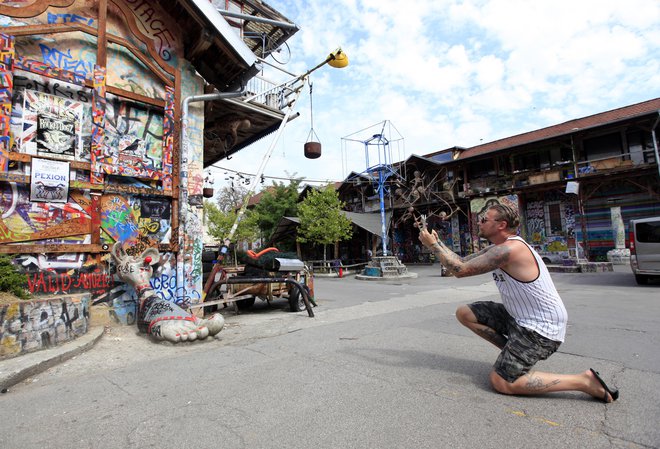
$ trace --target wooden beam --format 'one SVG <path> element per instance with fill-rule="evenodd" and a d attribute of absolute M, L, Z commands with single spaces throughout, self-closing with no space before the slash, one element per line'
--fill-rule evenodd
<path fill-rule="evenodd" d="M 152 98 L 136 93 L 130 91 L 107 85 L 106 87 L 106 91 L 115 95 L 139 102 L 140 102 L 164 109 L 165 107 L 165 101 L 160 99 Z"/>
<path fill-rule="evenodd" d="M 107 0 L 98 0 L 98 18 L 97 55 L 96 63 L 98 66 L 107 67 L 107 36 L 106 32 L 107 28 Z"/>
<path fill-rule="evenodd" d="M 109 250 L 103 250 L 102 245 L 86 244 L 9 244 L 0 245 L 0 253 L 5 254 L 15 254 L 36 253 L 40 254 L 55 253 L 75 253 L 88 252 L 92 253 L 109 252 Z"/>
<path fill-rule="evenodd" d="M 24 153 L 11 152 L 9 155 L 9 160 L 16 161 L 26 163 L 31 163 L 33 157 L 35 158 L 53 160 L 62 161 L 63 159 L 54 158 L 49 156 L 35 155 Z M 65 162 L 69 162 L 71 168 L 78 169 L 87 170 L 91 170 L 91 164 L 88 162 L 82 162 L 71 160 L 64 160 Z"/>

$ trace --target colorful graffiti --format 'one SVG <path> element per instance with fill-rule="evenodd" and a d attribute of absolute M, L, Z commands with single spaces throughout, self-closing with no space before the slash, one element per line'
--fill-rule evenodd
<path fill-rule="evenodd" d="M 545 224 L 544 201 L 531 201 L 527 203 L 526 210 L 526 225 L 529 242 L 533 244 L 540 244 L 544 243 L 546 239 Z"/>
<path fill-rule="evenodd" d="M 24 102 L 19 151 L 30 154 L 70 160 L 76 159 L 82 151 L 82 124 L 83 104 L 77 101 L 27 90 L 24 93 Z"/>
<path fill-rule="evenodd" d="M 30 202 L 29 186 L 15 183 L 0 181 L 0 243 L 6 243 L 44 240 L 44 243 L 64 243 L 66 237 L 66 243 L 84 243 L 91 231 L 91 221 L 89 215 L 89 194 L 77 192 L 71 194 L 67 203 L 34 203 Z"/>
<path fill-rule="evenodd" d="M 174 116 L 175 104 L 175 90 L 166 85 L 166 105 L 163 120 L 163 153 L 162 170 L 164 174 L 162 184 L 163 190 L 168 191 L 172 190 L 172 182 L 173 162 L 172 157 L 174 149 L 174 144 L 175 122 Z"/>
<path fill-rule="evenodd" d="M 12 70 L 14 55 L 13 37 L 2 34 L 0 34 L 0 171 L 6 172 L 9 164 L 9 152 L 11 148 L 11 134 L 10 129 L 13 88 L 13 75 Z"/>
<path fill-rule="evenodd" d="M 130 197 L 114 194 L 102 195 L 101 202 L 101 228 L 105 234 L 101 239 L 107 243 L 113 243 L 120 240 L 125 244 L 127 253 L 134 255 L 140 253 L 149 247 L 157 246 L 161 243 L 169 243 L 171 231 L 170 226 L 171 220 L 170 201 L 165 198 L 150 198 Z"/>
<path fill-rule="evenodd" d="M 95 66 L 95 70 L 93 80 L 93 94 L 91 134 L 90 159 L 92 163 L 92 169 L 90 173 L 90 182 L 97 184 L 103 184 L 104 177 L 97 165 L 97 161 L 102 159 L 103 149 L 103 144 L 105 136 L 105 110 L 106 102 L 105 98 L 106 88 L 106 72 L 104 67 Z"/>
<path fill-rule="evenodd" d="M 89 325 L 89 308 L 90 296 L 88 293 L 64 298 L 44 299 L 29 301 L 21 301 L 0 306 L 0 357 L 13 356 L 41 349 L 45 349 L 75 338 L 86 333 Z"/>
<path fill-rule="evenodd" d="M 120 174 L 155 179 L 159 179 L 163 176 L 160 172 L 163 166 L 163 114 L 151 108 L 133 102 L 129 102 L 108 94 L 105 109 L 105 122 L 102 152 L 98 153 L 95 159 L 96 164 L 101 165 L 106 174 Z"/>

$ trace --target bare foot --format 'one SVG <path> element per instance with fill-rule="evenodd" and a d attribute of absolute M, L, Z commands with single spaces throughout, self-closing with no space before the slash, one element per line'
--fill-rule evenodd
<path fill-rule="evenodd" d="M 588 393 L 593 397 L 603 402 L 608 403 L 612 402 L 616 399 L 606 390 L 605 386 L 600 382 L 596 376 L 596 372 L 590 369 L 586 371 L 582 374 L 587 380 L 587 386 L 584 392 Z"/>

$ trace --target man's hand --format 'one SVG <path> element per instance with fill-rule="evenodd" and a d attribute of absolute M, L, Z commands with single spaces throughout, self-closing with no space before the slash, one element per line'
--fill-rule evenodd
<path fill-rule="evenodd" d="M 421 228 L 420 231 L 419 239 L 424 246 L 431 248 L 434 244 L 438 242 L 438 236 L 437 232 L 433 229 L 430 233 L 427 228 Z"/>

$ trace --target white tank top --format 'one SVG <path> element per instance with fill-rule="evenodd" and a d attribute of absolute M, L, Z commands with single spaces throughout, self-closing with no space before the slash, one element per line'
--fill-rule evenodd
<path fill-rule="evenodd" d="M 535 258 L 540 275 L 534 280 L 529 282 L 518 281 L 503 270 L 498 268 L 493 272 L 493 276 L 502 298 L 502 303 L 508 312 L 520 326 L 533 330 L 545 337 L 554 341 L 564 342 L 567 323 L 567 312 L 547 269 L 541 258 L 536 251 L 521 238 L 517 236 L 512 236 L 507 240 L 519 240 L 527 246 Z"/>

